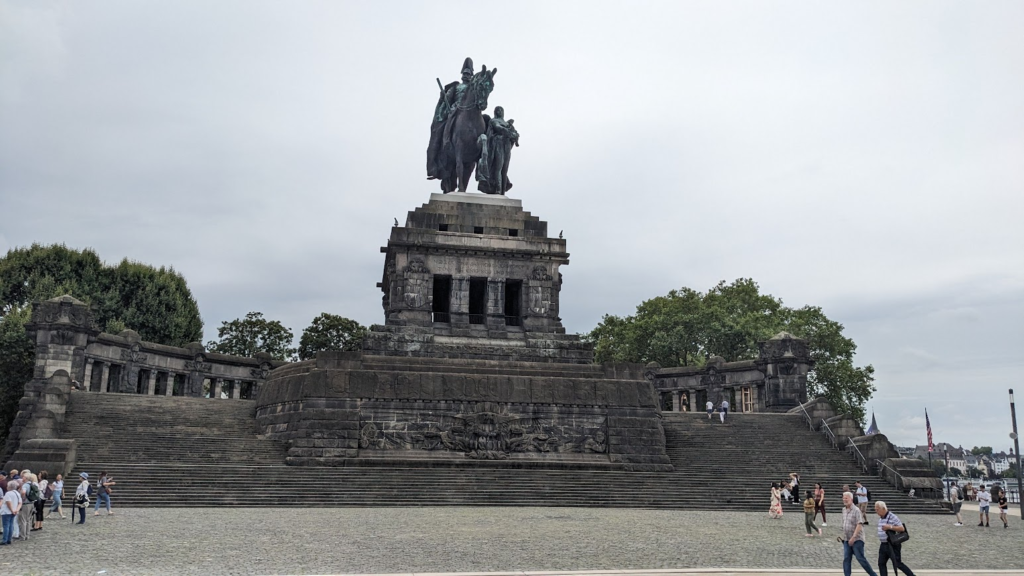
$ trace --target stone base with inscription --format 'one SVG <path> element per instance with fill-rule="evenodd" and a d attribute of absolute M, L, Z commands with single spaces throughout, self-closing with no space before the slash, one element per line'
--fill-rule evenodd
<path fill-rule="evenodd" d="M 354 352 L 321 353 L 316 360 L 287 365 L 272 372 L 257 398 L 256 420 L 259 430 L 270 438 L 289 441 L 288 463 L 294 465 L 467 465 L 607 468 L 640 471 L 669 471 L 673 469 L 665 452 L 665 438 L 653 388 L 638 365 L 581 365 L 482 360 L 384 357 Z"/>

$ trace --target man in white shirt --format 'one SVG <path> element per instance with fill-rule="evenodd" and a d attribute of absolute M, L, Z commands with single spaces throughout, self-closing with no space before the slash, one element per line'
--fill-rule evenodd
<path fill-rule="evenodd" d="M 979 507 L 979 518 L 980 520 L 978 526 L 982 526 L 989 527 L 989 508 L 991 500 L 991 495 L 985 485 L 981 485 L 980 489 L 977 495 L 977 499 Z"/>
<path fill-rule="evenodd" d="M 729 403 L 727 400 L 723 400 L 721 404 L 720 411 L 720 419 L 722 423 L 724 423 L 728 412 L 729 407 Z"/>
<path fill-rule="evenodd" d="M 713 411 L 714 411 L 714 407 L 713 403 L 709 400 L 706 404 L 706 408 L 709 421 L 712 417 Z"/>
<path fill-rule="evenodd" d="M 859 480 L 854 483 L 856 487 L 855 494 L 858 507 L 864 516 L 865 520 L 864 524 L 867 524 L 867 519 L 868 491 Z"/>

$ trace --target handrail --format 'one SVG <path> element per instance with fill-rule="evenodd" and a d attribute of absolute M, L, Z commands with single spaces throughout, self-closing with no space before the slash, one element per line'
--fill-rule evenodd
<path fill-rule="evenodd" d="M 799 404 L 802 411 L 809 426 L 810 430 L 814 430 L 813 420 L 807 411 L 803 404 Z"/>
<path fill-rule="evenodd" d="M 824 433 L 835 449 L 840 450 L 837 438 L 823 418 L 821 421 L 821 429 L 822 433 Z"/>
<path fill-rule="evenodd" d="M 862 468 L 865 473 L 869 472 L 870 467 L 868 464 L 866 459 L 861 452 L 857 446 L 853 443 L 852 439 L 848 438 L 847 451 L 856 453 L 856 457 Z M 849 449 L 852 447 L 852 451 Z"/>
<path fill-rule="evenodd" d="M 901 486 L 896 487 L 901 490 L 906 487 L 906 483 L 904 477 L 900 474 L 894 469 L 890 466 L 886 465 L 883 460 L 877 459 L 875 460 L 879 467 L 879 476 L 884 479 L 883 469 L 887 469 L 891 471 L 895 476 L 899 478 Z"/>

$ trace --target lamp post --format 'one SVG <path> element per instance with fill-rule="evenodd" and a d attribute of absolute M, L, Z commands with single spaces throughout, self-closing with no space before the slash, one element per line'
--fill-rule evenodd
<path fill-rule="evenodd" d="M 1016 454 L 1016 460 L 1017 464 L 1016 473 L 1018 488 L 1018 501 L 1021 512 L 1022 519 L 1024 519 L 1024 475 L 1021 468 L 1021 460 L 1017 427 L 1013 389 L 1009 389 L 1009 394 L 1013 432 L 1010 437 L 1014 440 L 1014 450 Z"/>

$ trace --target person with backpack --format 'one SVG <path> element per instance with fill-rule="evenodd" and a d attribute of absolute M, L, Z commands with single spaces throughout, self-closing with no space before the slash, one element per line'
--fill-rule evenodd
<path fill-rule="evenodd" d="M 41 471 L 38 476 L 38 489 L 40 493 L 40 498 L 34 501 L 34 508 L 35 520 L 33 526 L 32 531 L 37 531 L 41 530 L 44 517 L 44 509 L 46 501 L 52 496 L 52 491 L 49 486 L 48 475 L 47 471 Z"/>
<path fill-rule="evenodd" d="M 964 495 L 962 489 L 955 483 L 950 485 L 950 501 L 952 506 L 952 510 L 955 514 L 957 522 L 953 525 L 958 527 L 963 526 L 961 513 L 961 509 L 964 499 Z"/>
<path fill-rule="evenodd" d="M 97 492 L 97 498 L 94 512 L 94 516 L 99 515 L 99 511 L 101 504 L 105 504 L 107 515 L 112 515 L 110 497 L 111 492 L 110 487 L 116 484 L 111 477 L 108 476 L 106 471 L 102 471 L 96 484 Z"/>
<path fill-rule="evenodd" d="M 20 539 L 25 541 L 29 540 L 34 518 L 34 514 L 35 502 L 41 498 L 41 494 L 37 483 L 37 477 L 31 471 L 23 470 L 21 475 L 23 480 L 21 487 L 21 492 L 24 504 L 22 506 L 18 516 Z"/>
<path fill-rule="evenodd" d="M 855 494 L 857 505 L 865 519 L 864 524 L 868 524 L 867 517 L 867 507 L 869 499 L 869 494 L 867 488 L 863 486 L 859 480 L 854 482 L 856 487 Z"/>
<path fill-rule="evenodd" d="M 878 558 L 879 576 L 887 576 L 887 564 L 891 559 L 894 569 L 894 573 L 898 575 L 900 571 L 909 576 L 914 576 L 913 571 L 903 563 L 901 554 L 902 538 L 909 538 L 909 534 L 904 523 L 895 514 L 888 510 L 886 503 L 878 500 L 875 504 L 875 511 L 879 518 L 877 525 L 877 533 L 880 543 Z"/>
<path fill-rule="evenodd" d="M 92 489 L 88 480 L 89 474 L 83 471 L 80 475 L 81 482 L 76 490 L 74 504 L 75 509 L 79 510 L 80 516 L 80 520 L 78 524 L 85 524 L 86 510 L 89 505 L 89 496 Z M 72 512 L 72 520 L 74 516 L 74 512 Z"/>

